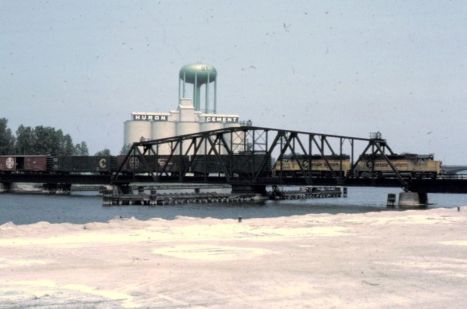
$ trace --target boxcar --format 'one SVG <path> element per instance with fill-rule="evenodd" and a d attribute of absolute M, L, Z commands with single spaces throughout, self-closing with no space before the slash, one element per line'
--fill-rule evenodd
<path fill-rule="evenodd" d="M 44 155 L 37 155 L 33 156 L 25 156 L 24 159 L 24 165 L 23 167 L 24 171 L 42 172 L 46 172 L 48 170 L 49 164 L 51 157 Z"/>

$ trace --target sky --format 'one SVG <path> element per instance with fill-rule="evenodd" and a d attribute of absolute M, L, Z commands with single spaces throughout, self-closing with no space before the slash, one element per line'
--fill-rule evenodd
<path fill-rule="evenodd" d="M 84 0 L 74 1 L 0 0 L 0 117 L 8 118 L 10 127 L 14 130 L 21 124 L 28 126 L 51 126 L 70 134 L 75 142 L 86 141 L 92 153 L 107 147 L 117 154 L 123 145 L 123 124 L 133 111 L 170 111 L 178 106 L 178 70 L 185 64 L 200 62 L 213 64 L 218 72 L 218 113 L 238 113 L 243 120 L 252 120 L 254 125 L 353 136 L 368 137 L 370 132 L 380 131 L 395 152 L 432 153 L 446 164 L 467 164 L 467 124 L 467 1 L 254 1 L 232 0 L 162 1 Z"/>

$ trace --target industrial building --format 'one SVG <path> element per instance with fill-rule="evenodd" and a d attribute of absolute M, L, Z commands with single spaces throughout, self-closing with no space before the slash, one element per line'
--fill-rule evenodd
<path fill-rule="evenodd" d="M 144 140 L 151 140 L 175 136 L 231 127 L 240 126 L 239 115 L 235 114 L 217 114 L 217 70 L 211 65 L 198 63 L 183 66 L 180 70 L 179 75 L 179 90 L 178 96 L 179 102 L 177 110 L 173 110 L 168 112 L 132 112 L 130 120 L 125 121 L 124 126 L 124 144 L 127 145 Z M 165 145 L 159 149 L 159 154 L 166 154 L 170 153 L 169 145 Z"/>

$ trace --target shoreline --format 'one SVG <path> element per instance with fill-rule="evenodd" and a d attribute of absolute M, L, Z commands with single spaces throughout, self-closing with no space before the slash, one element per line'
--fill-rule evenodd
<path fill-rule="evenodd" d="M 0 271 L 3 283 L 0 289 L 0 308 L 40 306 L 73 308 L 79 306 L 98 308 L 120 308 L 196 306 L 218 308 L 236 308 L 242 306 L 265 308 L 286 306 L 299 307 L 417 307 L 437 308 L 441 306 L 462 307 L 467 306 L 467 297 L 464 292 L 467 285 L 467 205 L 459 209 L 448 208 L 345 214 L 311 214 L 286 217 L 235 220 L 206 218 L 178 217 L 174 220 L 156 219 L 145 220 L 129 219 L 114 219 L 106 223 L 73 224 L 40 222 L 28 225 L 0 224 Z"/>

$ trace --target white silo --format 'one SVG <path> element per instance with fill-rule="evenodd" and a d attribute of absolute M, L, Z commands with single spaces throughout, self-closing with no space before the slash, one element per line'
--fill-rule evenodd
<path fill-rule="evenodd" d="M 178 122 L 177 124 L 177 128 L 176 133 L 177 131 L 177 136 L 194 133 L 198 133 L 200 129 L 200 126 L 198 122 Z"/>
<path fill-rule="evenodd" d="M 199 116 L 200 112 L 195 112 L 192 100 L 188 99 L 181 99 L 178 109 L 179 109 L 179 117 L 178 121 L 176 125 L 176 132 L 177 136 L 183 135 L 187 134 L 198 133 L 200 129 Z M 182 154 L 185 154 L 191 142 L 189 141 L 185 141 L 182 146 Z M 193 154 L 193 148 L 192 148 L 188 154 Z M 180 149 L 177 149 L 177 154 L 179 154 Z"/>
<path fill-rule="evenodd" d="M 225 128 L 222 122 L 216 122 L 215 115 L 209 114 L 202 114 L 201 117 L 202 121 L 205 121 L 200 123 L 200 131 L 208 131 L 221 129 Z M 210 148 L 210 146 L 208 142 L 205 146 L 203 142 L 200 149 L 198 153 L 200 154 L 204 154 L 204 150 Z M 221 153 L 227 153 L 224 151 L 222 151 L 222 146 L 221 148 Z"/>
<path fill-rule="evenodd" d="M 175 122 L 169 121 L 156 121 L 152 122 L 152 135 L 151 137 L 153 140 L 158 139 L 176 136 L 177 135 L 176 130 L 176 126 Z M 170 145 L 171 144 L 167 143 L 166 144 L 162 144 L 158 146 L 158 154 L 161 155 L 166 155 L 170 154 Z M 155 145 L 154 148 L 156 147 Z"/>
<path fill-rule="evenodd" d="M 177 136 L 182 135 L 196 133 L 200 132 L 199 131 L 199 127 L 200 127 L 198 122 L 178 122 L 177 124 L 177 128 L 176 133 L 177 131 Z M 194 145 L 188 153 L 185 153 L 190 145 L 191 141 L 184 141 L 182 145 L 182 154 L 186 154 L 190 155 L 194 153 L 194 148 L 193 150 Z M 176 154 L 180 154 L 180 149 L 178 148 Z"/>
<path fill-rule="evenodd" d="M 151 139 L 151 122 L 149 121 L 133 120 L 129 120 L 124 122 L 124 141 L 125 145 L 129 145 L 135 142 L 138 142 L 142 140 L 147 140 Z"/>
<path fill-rule="evenodd" d="M 207 131 L 223 129 L 224 127 L 223 123 L 219 122 L 201 122 L 200 125 L 200 131 Z"/>
<path fill-rule="evenodd" d="M 224 134 L 224 138 L 228 144 L 232 149 L 234 153 L 238 153 L 244 151 L 244 133 L 241 131 L 236 131 L 238 132 L 228 133 Z M 237 122 L 233 122 L 229 123 L 224 123 L 224 128 L 240 127 L 240 124 Z M 232 142 L 231 140 L 232 137 Z"/>

